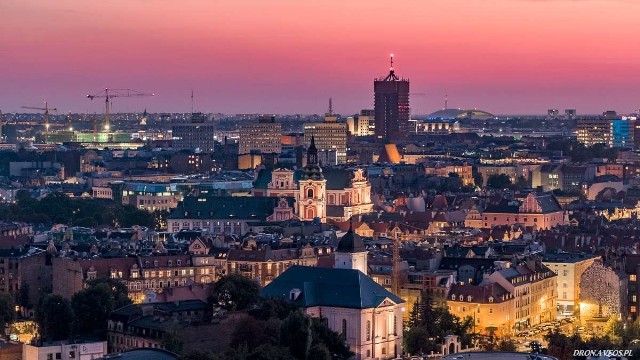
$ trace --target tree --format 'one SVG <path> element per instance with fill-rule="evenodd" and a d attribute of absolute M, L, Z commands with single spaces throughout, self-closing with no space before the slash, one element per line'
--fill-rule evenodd
<path fill-rule="evenodd" d="M 478 187 L 482 187 L 484 181 L 482 173 L 476 172 L 473 175 L 474 185 Z"/>
<path fill-rule="evenodd" d="M 257 348 L 247 356 L 247 360 L 292 360 L 296 359 L 290 352 L 286 347 L 280 347 L 269 344 L 264 344 Z"/>
<path fill-rule="evenodd" d="M 488 176 L 487 185 L 489 188 L 496 189 L 504 189 L 510 187 L 512 184 L 510 178 L 507 174 L 496 174 Z"/>
<path fill-rule="evenodd" d="M 213 285 L 211 297 L 214 303 L 228 310 L 234 311 L 245 310 L 258 303 L 260 296 L 260 288 L 257 282 L 240 275 L 235 274 L 231 274 L 223 277 Z"/>
<path fill-rule="evenodd" d="M 308 360 L 330 360 L 332 359 L 331 354 L 328 348 L 323 344 L 316 344 L 311 347 L 309 354 Z"/>
<path fill-rule="evenodd" d="M 511 339 L 503 339 L 499 342 L 497 347 L 499 351 L 508 352 L 513 352 L 517 351 L 517 345 L 515 341 Z"/>
<path fill-rule="evenodd" d="M 100 279 L 95 279 L 88 282 L 88 286 L 92 287 L 96 286 L 100 284 L 105 284 L 109 289 L 110 295 L 114 301 L 114 309 L 117 309 L 123 307 L 132 303 L 128 296 L 128 288 L 124 284 L 124 283 L 116 279 L 104 278 L 98 278 Z"/>
<path fill-rule="evenodd" d="M 52 294 L 46 294 L 41 299 L 38 306 L 36 314 L 36 320 L 39 326 L 41 339 L 48 341 L 67 340 L 72 330 L 72 325 L 74 321 L 74 313 L 69 301 L 60 295 Z"/>
<path fill-rule="evenodd" d="M 73 310 L 76 315 L 75 322 L 75 331 L 79 334 L 104 335 L 106 328 L 109 314 L 114 308 L 114 301 L 106 284 L 100 284 L 80 291 L 73 296 L 71 301 Z"/>
<path fill-rule="evenodd" d="M 433 304 L 430 294 L 425 292 L 415 304 L 409 317 L 409 327 L 405 332 L 405 344 L 406 348 L 409 353 L 419 353 L 423 352 L 427 353 L 438 350 L 438 345 L 443 343 L 444 339 L 447 335 L 458 335 L 461 341 L 463 346 L 470 346 L 473 340 L 473 319 L 469 318 L 462 320 L 450 313 L 446 307 L 440 307 Z"/>
<path fill-rule="evenodd" d="M 236 348 L 244 344 L 251 351 L 264 343 L 263 337 L 266 332 L 266 322 L 264 321 L 257 320 L 251 317 L 247 317 L 238 322 L 231 337 L 231 347 Z"/>
<path fill-rule="evenodd" d="M 4 293 L 0 294 L 0 326 L 2 330 L 8 326 L 15 318 L 16 313 L 15 311 L 15 307 L 13 299 L 11 295 Z"/>
<path fill-rule="evenodd" d="M 424 353 L 428 353 L 434 346 L 433 342 L 429 340 L 429 334 L 425 328 L 421 326 L 417 326 L 419 327 L 414 327 L 405 332 L 404 337 L 404 342 L 405 350 L 408 354 L 415 355 Z"/>
<path fill-rule="evenodd" d="M 19 292 L 17 296 L 16 303 L 20 306 L 27 309 L 31 308 L 30 296 L 29 295 L 30 289 L 28 284 L 24 281 L 23 281 L 20 287 Z"/>
<path fill-rule="evenodd" d="M 354 354 L 346 343 L 344 338 L 339 334 L 328 327 L 323 318 L 321 319 L 314 318 L 311 325 L 312 335 L 312 346 L 321 344 L 327 347 L 330 353 L 338 360 L 344 360 L 351 359 L 354 355 Z"/>
<path fill-rule="evenodd" d="M 528 180 L 523 176 L 518 176 L 515 183 L 512 185 L 513 189 L 519 190 L 521 189 L 525 189 L 530 187 L 530 184 Z"/>
<path fill-rule="evenodd" d="M 281 346 L 287 347 L 293 357 L 299 360 L 306 360 L 308 356 L 312 341 L 311 324 L 311 319 L 301 311 L 295 311 L 288 315 L 283 322 L 280 329 L 280 340 Z"/>

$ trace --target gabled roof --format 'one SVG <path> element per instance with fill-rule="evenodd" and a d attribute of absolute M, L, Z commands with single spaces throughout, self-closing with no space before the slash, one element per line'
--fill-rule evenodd
<path fill-rule="evenodd" d="M 170 219 L 227 219 L 264 220 L 272 214 L 279 201 L 279 197 L 243 197 L 221 196 L 187 196 L 168 217 Z M 293 199 L 287 199 L 290 206 L 293 206 Z"/>
<path fill-rule="evenodd" d="M 369 277 L 358 270 L 298 266 L 296 265 L 287 270 L 262 289 L 262 295 L 266 297 L 279 298 L 292 302 L 304 308 L 319 306 L 360 309 L 373 308 L 380 306 L 387 299 L 397 304 L 404 301 L 378 284 Z M 292 291 L 300 291 L 299 295 L 293 301 L 290 295 Z"/>

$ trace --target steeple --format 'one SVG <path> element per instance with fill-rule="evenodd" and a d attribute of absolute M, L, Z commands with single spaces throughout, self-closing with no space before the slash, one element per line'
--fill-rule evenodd
<path fill-rule="evenodd" d="M 312 136 L 310 145 L 308 149 L 307 150 L 307 165 L 317 165 L 318 163 L 318 152 L 315 144 L 315 140 L 314 136 Z"/>

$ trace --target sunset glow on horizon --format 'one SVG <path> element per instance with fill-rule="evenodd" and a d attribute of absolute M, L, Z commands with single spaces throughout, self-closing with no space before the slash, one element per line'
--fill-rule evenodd
<path fill-rule="evenodd" d="M 426 114 L 442 108 L 447 93 L 450 107 L 478 108 L 497 114 L 542 114 L 549 108 L 576 108 L 580 114 L 614 110 L 626 114 L 640 107 L 637 85 L 640 81 L 640 40 L 637 17 L 640 12 L 640 1 L 610 0 L 427 0 L 389 1 L 221 0 L 123 0 L 103 1 L 57 0 L 3 0 L 0 4 L 0 107 L 3 112 L 20 111 L 20 106 L 38 104 L 45 100 L 64 112 L 103 112 L 103 104 L 84 97 L 105 88 L 128 88 L 156 94 L 155 98 L 125 99 L 114 102 L 112 111 L 187 112 L 191 109 L 191 89 L 195 94 L 196 111 L 236 113 L 324 113 L 331 96 L 335 112 L 347 115 L 373 106 L 373 79 L 389 72 L 389 56 L 393 52 L 395 73 L 411 80 L 411 105 L 413 114 Z"/>

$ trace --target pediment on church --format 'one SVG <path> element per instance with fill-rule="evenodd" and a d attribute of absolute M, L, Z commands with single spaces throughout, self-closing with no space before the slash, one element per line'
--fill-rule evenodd
<path fill-rule="evenodd" d="M 383 307 L 395 306 L 397 304 L 391 300 L 392 299 L 386 298 L 376 307 L 380 308 Z"/>

